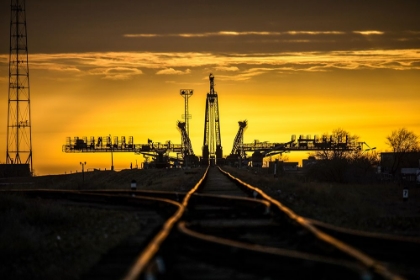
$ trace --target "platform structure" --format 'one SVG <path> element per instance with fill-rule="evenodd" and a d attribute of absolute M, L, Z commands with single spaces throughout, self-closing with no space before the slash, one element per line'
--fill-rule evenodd
<path fill-rule="evenodd" d="M 297 139 L 295 135 L 292 135 L 290 142 L 280 143 L 261 142 L 256 140 L 252 143 L 246 143 L 242 145 L 243 152 L 253 152 L 251 158 L 253 167 L 262 167 L 263 158 L 293 151 L 335 151 L 339 152 L 362 151 L 364 150 L 364 145 L 368 145 L 364 142 L 358 142 L 350 140 L 348 136 L 338 139 L 337 139 L 332 136 L 327 136 L 325 135 L 321 137 L 315 136 L 312 139 L 310 135 L 305 136 L 301 135 Z"/>
<path fill-rule="evenodd" d="M 331 136 L 325 135 L 312 137 L 308 135 L 292 136 L 289 142 L 275 142 L 271 143 L 267 141 L 261 142 L 257 140 L 251 143 L 244 143 L 244 133 L 248 124 L 246 120 L 238 122 L 239 129 L 233 143 L 231 154 L 224 158 L 221 140 L 218 94 L 215 90 L 214 77 L 210 72 L 209 78 L 210 84 L 210 90 L 206 98 L 204 129 L 204 138 L 201 159 L 194 154 L 188 131 L 188 120 L 190 116 L 188 110 L 188 98 L 192 96 L 193 90 L 184 89 L 179 92 L 185 100 L 184 122 L 178 121 L 177 126 L 181 133 L 181 144 L 175 144 L 170 141 L 163 143 L 155 143 L 150 139 L 145 143 L 135 144 L 132 136 L 128 137 L 122 136 L 121 138 L 108 136 L 95 138 L 79 137 L 68 137 L 66 143 L 63 147 L 63 152 L 70 153 L 89 153 L 104 152 L 111 153 L 111 157 L 114 152 L 131 152 L 153 158 L 152 164 L 156 167 L 191 166 L 222 165 L 226 163 L 230 165 L 246 165 L 251 161 L 253 167 L 262 167 L 264 158 L 293 151 L 331 151 L 335 153 L 341 153 L 355 151 L 365 151 L 363 145 L 368 145 L 364 142 L 357 142 L 347 135 L 339 135 Z M 247 153 L 252 153 L 252 157 L 247 157 Z M 113 170 L 113 162 L 110 169 Z"/>
<path fill-rule="evenodd" d="M 156 142 L 156 143 L 149 139 L 146 143 L 135 144 L 133 136 L 126 137 L 124 136 L 119 137 L 117 136 L 112 137 L 110 136 L 101 136 L 97 137 L 67 137 L 66 144 L 62 146 L 62 151 L 66 153 L 126 153 L 126 152 L 150 156 L 155 160 L 156 166 L 154 167 L 169 167 L 170 163 L 178 161 L 181 165 L 183 159 L 176 156 L 171 157 L 169 153 L 174 153 L 182 155 L 183 151 L 183 146 L 180 144 L 175 144 L 170 141 L 164 143 Z M 114 168 L 112 163 L 111 170 Z"/>

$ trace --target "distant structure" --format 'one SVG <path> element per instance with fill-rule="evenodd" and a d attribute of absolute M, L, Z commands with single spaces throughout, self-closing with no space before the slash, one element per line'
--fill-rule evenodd
<path fill-rule="evenodd" d="M 403 173 L 404 169 L 420 169 L 420 152 L 412 151 L 414 152 L 384 152 L 380 153 L 380 166 L 378 172 L 381 173 L 388 173 L 394 175 L 398 175 Z"/>
<path fill-rule="evenodd" d="M 205 117 L 204 134 L 204 138 L 202 152 L 202 164 L 208 164 L 210 160 L 210 165 L 219 164 L 223 164 L 223 152 L 221 144 L 220 121 L 219 117 L 218 96 L 214 89 L 214 76 L 210 73 L 209 77 L 210 85 L 210 90 L 207 94 L 206 103 Z"/>
<path fill-rule="evenodd" d="M 179 120 L 178 125 L 178 127 L 181 133 L 182 149 L 182 155 L 183 163 L 184 167 L 195 167 L 199 165 L 199 161 L 198 157 L 194 154 L 191 142 L 186 130 L 186 123 L 184 122 L 180 122 Z"/>
<path fill-rule="evenodd" d="M 188 110 L 188 100 L 193 94 L 193 89 L 181 89 L 180 94 L 185 100 L 185 113 L 183 117 L 185 121 L 178 121 L 177 126 L 181 134 L 181 144 L 175 144 L 170 141 L 165 143 L 155 142 L 149 139 L 146 143 L 135 144 L 131 135 L 128 139 L 128 143 L 123 135 L 120 140 L 115 135 L 113 143 L 110 136 L 94 138 L 81 137 L 67 138 L 66 144 L 62 148 L 63 152 L 70 153 L 83 153 L 110 152 L 112 161 L 112 152 L 132 152 L 152 157 L 152 161 L 144 163 L 147 168 L 191 167 L 211 165 L 221 165 L 242 166 L 263 167 L 264 158 L 293 151 L 317 151 L 337 153 L 356 151 L 362 152 L 372 150 L 365 142 L 358 142 L 348 135 L 329 135 L 325 134 L 321 136 L 301 135 L 297 138 L 294 134 L 289 142 L 279 142 L 271 143 L 267 141 L 262 142 L 255 140 L 251 143 L 244 143 L 244 133 L 248 126 L 247 120 L 239 121 L 239 129 L 233 142 L 232 152 L 224 159 L 221 141 L 221 136 L 218 99 L 218 95 L 214 88 L 214 76 L 210 73 L 209 78 L 211 91 L 207 92 L 204 128 L 204 137 L 201 159 L 194 154 L 188 130 L 188 120 L 190 116 Z M 286 163 L 281 162 L 274 165 L 277 170 L 297 171 L 298 162 Z M 315 157 L 307 164 L 316 164 Z M 247 157 L 247 153 L 252 153 L 251 157 Z M 364 149 L 365 144 L 369 149 Z M 172 156 L 175 152 L 176 157 Z"/>
<path fill-rule="evenodd" d="M 193 89 L 181 89 L 180 91 L 180 95 L 184 98 L 185 102 L 185 106 L 184 107 L 185 111 L 183 115 L 182 116 L 184 119 L 185 125 L 185 129 L 189 137 L 189 121 L 188 121 L 191 117 L 191 115 L 189 113 L 188 104 L 188 100 L 193 94 Z"/>
<path fill-rule="evenodd" d="M 16 176 L 22 176 L 23 170 L 25 170 L 25 165 L 29 167 L 30 175 L 33 171 L 32 156 L 31 127 L 30 93 L 29 80 L 28 54 L 27 41 L 25 5 L 25 0 L 11 0 L 10 36 L 9 71 L 8 111 L 7 132 L 6 165 L 16 165 L 14 169 L 12 166 L 6 167 Z"/>
<path fill-rule="evenodd" d="M 244 133 L 247 127 L 247 120 L 243 120 L 245 121 L 240 121 L 238 122 L 239 126 L 239 129 L 235 137 L 231 153 L 227 156 L 226 160 L 229 165 L 234 165 L 238 164 L 239 166 L 242 161 L 242 160 L 246 158 L 246 154 L 243 148 L 243 143 Z"/>

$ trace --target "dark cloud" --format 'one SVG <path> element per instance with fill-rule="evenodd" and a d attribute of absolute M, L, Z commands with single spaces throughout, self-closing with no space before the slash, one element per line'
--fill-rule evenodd
<path fill-rule="evenodd" d="M 420 25 L 417 13 L 420 9 L 420 1 L 314 1 L 290 0 L 286 1 L 270 0 L 261 1 L 240 0 L 223 1 L 217 0 L 209 1 L 205 0 L 173 1 L 164 0 L 144 1 L 126 1 L 97 0 L 83 1 L 66 0 L 60 1 L 41 0 L 37 1 L 26 1 L 27 12 L 29 52 L 46 53 L 100 51 L 210 51 L 243 52 L 293 50 L 326 50 L 361 49 L 374 47 L 381 48 L 414 48 L 420 45 L 419 35 Z M 346 32 L 346 35 L 319 34 L 316 38 L 309 34 L 302 33 L 290 34 L 288 38 L 265 38 L 248 36 L 224 37 L 219 36 L 191 38 L 173 37 L 141 38 L 126 38 L 123 34 L 153 34 L 208 33 L 221 31 L 250 32 L 328 31 Z M 9 1 L 3 1 L 0 5 L 0 53 L 8 53 L 10 6 Z M 384 31 L 384 35 L 368 39 L 352 31 Z"/>

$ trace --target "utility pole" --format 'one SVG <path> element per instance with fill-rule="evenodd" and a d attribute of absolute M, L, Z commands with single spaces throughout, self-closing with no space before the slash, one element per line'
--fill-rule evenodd
<path fill-rule="evenodd" d="M 30 90 L 29 83 L 28 51 L 27 44 L 26 18 L 25 9 L 25 0 L 11 0 L 10 38 L 9 67 L 8 113 L 7 130 L 6 164 L 28 164 L 30 173 L 33 174 L 32 155 L 31 130 Z"/>
<path fill-rule="evenodd" d="M 80 164 L 82 167 L 82 185 L 84 185 L 84 167 L 86 164 L 86 162 L 80 162 Z"/>
<path fill-rule="evenodd" d="M 111 171 L 114 171 L 113 156 L 113 145 L 112 141 L 111 134 L 109 134 L 109 143 L 111 151 Z"/>

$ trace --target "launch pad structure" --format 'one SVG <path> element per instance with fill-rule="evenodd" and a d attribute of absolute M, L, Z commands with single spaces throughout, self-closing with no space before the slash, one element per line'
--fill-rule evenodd
<path fill-rule="evenodd" d="M 291 141 L 283 143 L 272 143 L 255 141 L 247 144 L 243 143 L 244 133 L 248 125 L 247 121 L 239 121 L 239 130 L 234 140 L 232 151 L 227 157 L 223 157 L 223 149 L 221 141 L 220 112 L 218 94 L 215 89 L 215 76 L 210 72 L 209 77 L 209 91 L 206 96 L 202 153 L 201 157 L 195 156 L 189 134 L 189 115 L 188 101 L 195 92 L 191 89 L 181 89 L 180 94 L 184 99 L 184 113 L 182 117 L 185 121 L 178 121 L 177 126 L 181 135 L 181 144 L 175 144 L 170 141 L 163 143 L 155 143 L 150 139 L 145 143 L 135 144 L 133 136 L 125 137 L 112 136 L 86 137 L 68 137 L 62 148 L 63 152 L 70 153 L 93 153 L 100 152 L 111 153 L 112 160 L 111 169 L 113 171 L 113 152 L 127 152 L 144 155 L 153 159 L 151 166 L 161 168 L 174 166 L 195 167 L 195 166 L 233 164 L 237 161 L 248 159 L 247 153 L 252 152 L 251 162 L 254 167 L 262 166 L 264 157 L 291 151 L 311 151 L 340 149 L 344 151 L 349 151 L 363 148 L 363 143 L 354 143 L 348 139 L 318 138 L 303 137 L 302 135 L 297 139 L 293 135 Z M 25 5 L 25 0 L 11 0 L 10 41 L 7 137 L 6 164 L 0 166 L 0 175 L 9 174 L 20 176 L 33 174 L 30 95 L 28 57 Z"/>
<path fill-rule="evenodd" d="M 355 142 L 347 136 L 335 137 L 323 135 L 322 137 L 314 136 L 315 137 L 300 135 L 298 139 L 293 134 L 290 141 L 275 143 L 255 141 L 251 143 L 244 143 L 244 133 L 248 125 L 248 120 L 238 121 L 239 129 L 234 139 L 232 151 L 227 157 L 223 157 L 223 149 L 221 143 L 221 137 L 218 94 L 215 90 L 214 75 L 210 73 L 209 77 L 210 89 L 206 96 L 204 130 L 204 135 L 201 158 L 195 155 L 193 151 L 188 129 L 188 120 L 190 116 L 188 110 L 188 99 L 193 95 L 193 90 L 180 90 L 180 94 L 185 98 L 184 121 L 178 121 L 177 126 L 181 134 L 181 144 L 175 144 L 170 141 L 163 143 L 155 143 L 149 139 L 147 143 L 135 144 L 132 136 L 119 138 L 115 135 L 113 140 L 110 136 L 100 137 L 90 137 L 88 141 L 87 137 L 68 137 L 66 143 L 63 147 L 63 152 L 69 153 L 128 152 L 152 157 L 151 167 L 164 168 L 175 166 L 191 167 L 213 165 L 234 165 L 238 162 L 245 161 L 255 167 L 262 167 L 264 158 L 283 153 L 294 151 L 346 151 L 363 150 L 364 142 Z M 247 153 L 252 153 L 251 158 L 247 157 Z"/>
<path fill-rule="evenodd" d="M 210 163 L 212 165 L 218 164 L 222 164 L 223 158 L 223 151 L 221 143 L 220 122 L 219 114 L 218 95 L 214 88 L 214 76 L 210 73 L 209 77 L 210 85 L 210 89 L 206 99 L 205 113 L 204 132 L 204 136 L 202 152 L 202 164 Z"/>
<path fill-rule="evenodd" d="M 185 103 L 183 116 L 184 121 L 178 121 L 177 126 L 181 135 L 181 144 L 175 144 L 170 141 L 163 143 L 155 143 L 150 139 L 145 143 L 135 144 L 132 136 L 126 137 L 110 136 L 88 137 L 68 137 L 62 148 L 63 152 L 70 153 L 93 153 L 100 152 L 111 153 L 112 159 L 111 170 L 113 170 L 113 152 L 129 152 L 154 158 L 150 166 L 161 168 L 176 166 L 193 167 L 201 165 L 220 165 L 227 164 L 231 165 L 243 160 L 250 161 L 253 167 L 262 167 L 263 159 L 270 156 L 292 151 L 314 151 L 339 150 L 344 151 L 363 150 L 363 142 L 354 142 L 347 137 L 340 139 L 324 136 L 320 138 L 301 135 L 298 139 L 293 135 L 291 141 L 283 143 L 274 143 L 254 141 L 253 143 L 243 143 L 244 133 L 248 124 L 246 120 L 239 122 L 239 129 L 233 143 L 232 151 L 227 157 L 223 157 L 223 148 L 221 143 L 220 112 L 218 95 L 215 89 L 215 76 L 210 72 L 209 77 L 210 87 L 206 97 L 204 123 L 204 134 L 201 158 L 194 154 L 189 134 L 189 115 L 188 100 L 193 94 L 193 89 L 181 89 L 180 94 L 184 99 Z M 25 4 L 25 0 L 11 0 L 10 41 L 8 107 L 6 164 L 0 164 L 0 175 L 27 176 L 33 174 L 30 94 Z M 246 155 L 252 151 L 251 160 Z"/>

